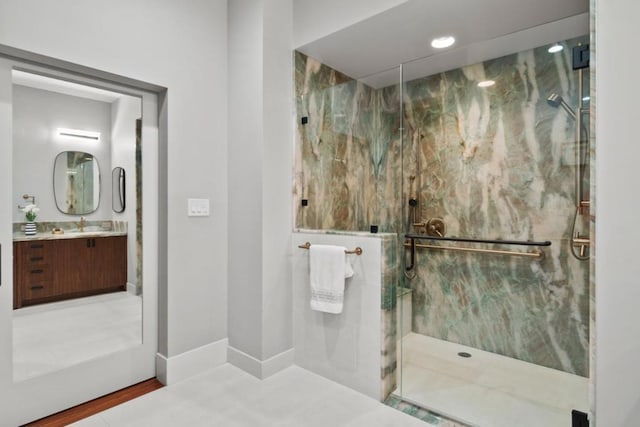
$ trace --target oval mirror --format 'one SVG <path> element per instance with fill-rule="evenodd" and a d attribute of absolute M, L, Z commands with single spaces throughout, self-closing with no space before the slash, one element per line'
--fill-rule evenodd
<path fill-rule="evenodd" d="M 57 154 L 54 164 L 54 195 L 57 208 L 64 213 L 74 215 L 85 215 L 93 212 L 98 208 L 100 197 L 100 175 L 98 162 L 92 154 L 78 151 L 65 151 Z"/>
<path fill-rule="evenodd" d="M 115 167 L 112 171 L 112 208 L 114 212 L 119 213 L 124 212 L 125 208 L 125 172 L 124 168 L 120 167 Z"/>

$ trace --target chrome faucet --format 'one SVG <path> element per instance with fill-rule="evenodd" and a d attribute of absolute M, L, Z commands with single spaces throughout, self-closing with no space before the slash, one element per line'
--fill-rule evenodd
<path fill-rule="evenodd" d="M 86 221 L 84 217 L 82 215 L 79 223 L 76 223 L 80 232 L 81 232 L 85 231 L 83 230 L 86 224 Z"/>

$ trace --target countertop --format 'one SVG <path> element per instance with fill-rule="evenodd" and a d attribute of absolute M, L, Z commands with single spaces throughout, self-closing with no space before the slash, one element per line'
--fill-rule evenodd
<path fill-rule="evenodd" d="M 128 232 L 118 231 L 65 231 L 65 234 L 54 234 L 50 232 L 39 232 L 32 236 L 28 236 L 24 235 L 24 232 L 17 232 L 13 234 L 13 242 L 26 241 L 51 240 L 70 239 L 82 238 L 101 237 L 126 236 Z"/>

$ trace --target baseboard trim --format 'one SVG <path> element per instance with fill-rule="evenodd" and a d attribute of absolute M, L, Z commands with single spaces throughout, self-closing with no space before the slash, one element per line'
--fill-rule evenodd
<path fill-rule="evenodd" d="M 127 292 L 135 296 L 139 295 L 138 294 L 137 287 L 135 284 L 128 282 L 126 284 L 126 288 Z"/>
<path fill-rule="evenodd" d="M 202 372 L 217 367 L 227 362 L 227 353 L 228 341 L 226 338 L 221 340 L 168 358 L 160 354 L 156 354 L 156 367 L 157 377 L 159 381 L 166 385 L 174 384 Z"/>
<path fill-rule="evenodd" d="M 294 350 L 293 348 L 272 357 L 266 360 L 261 361 L 233 347 L 228 346 L 227 355 L 227 359 L 229 363 L 260 379 L 264 379 L 294 364 Z"/>

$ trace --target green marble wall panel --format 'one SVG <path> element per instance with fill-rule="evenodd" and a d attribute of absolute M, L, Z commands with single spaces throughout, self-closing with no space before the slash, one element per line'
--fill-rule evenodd
<path fill-rule="evenodd" d="M 370 224 L 378 224 L 381 231 L 401 233 L 407 229 L 407 212 L 403 207 L 409 196 L 409 177 L 415 177 L 415 191 L 419 202 L 416 219 L 443 218 L 449 235 L 490 239 L 549 240 L 553 243 L 542 262 L 519 258 L 421 249 L 417 256 L 416 278 L 409 280 L 394 272 L 397 278 L 413 290 L 413 331 L 584 376 L 588 375 L 589 315 L 589 263 L 575 260 L 569 251 L 574 209 L 574 178 L 576 173 L 574 121 L 561 109 L 550 107 L 545 100 L 553 92 L 561 94 L 574 109 L 578 106 L 577 73 L 571 69 L 571 47 L 589 38 L 565 42 L 566 50 L 552 56 L 542 47 L 404 83 L 404 139 L 400 139 L 399 88 L 394 86 L 376 90 L 296 51 L 295 56 L 295 81 L 297 108 L 294 203 L 296 228 L 355 231 L 368 230 Z M 390 346 L 395 347 L 395 327 L 390 306 L 383 308 L 383 335 Z M 589 216 L 579 216 L 578 231 L 589 234 Z M 490 78 L 496 81 L 495 87 L 479 88 L 477 82 Z M 390 288 L 384 287 L 382 301 L 392 301 Z M 399 266 L 404 250 L 399 248 L 395 256 Z M 394 371 L 392 359 L 382 369 Z M 589 166 L 583 180 L 589 189 Z M 487 245 L 481 248 L 518 249 Z M 387 392 L 394 377 L 388 377 Z"/>
<path fill-rule="evenodd" d="M 588 375 L 589 309 L 589 264 L 572 258 L 569 248 L 575 205 L 575 123 L 565 111 L 548 105 L 546 99 L 553 91 L 560 94 L 577 110 L 577 73 L 571 69 L 571 48 L 579 41 L 571 40 L 563 52 L 552 55 L 543 47 L 408 82 L 405 86 L 405 114 L 404 181 L 415 175 L 419 202 L 418 219 L 443 218 L 449 236 L 519 240 L 550 240 L 552 244 L 543 261 L 484 254 L 471 254 L 440 250 L 422 250 L 417 254 L 417 277 L 405 284 L 413 289 L 413 331 L 584 376 Z M 580 216 L 578 230 L 583 234 L 589 234 L 588 218 Z M 479 88 L 477 82 L 492 78 L 497 84 L 488 88 Z M 522 250 L 498 245 L 474 245 L 494 249 Z"/>
<path fill-rule="evenodd" d="M 295 86 L 297 105 L 297 118 L 295 176 L 295 223 L 297 228 L 312 229 L 332 229 L 352 231 L 367 231 L 372 223 L 378 225 L 380 232 L 397 231 L 401 223 L 398 214 L 401 208 L 400 189 L 401 149 L 399 103 L 399 86 L 377 90 L 336 71 L 301 53 L 295 52 Z M 302 206 L 302 199 L 308 200 L 308 206 Z M 309 121 L 302 125 L 303 116 Z"/>
<path fill-rule="evenodd" d="M 382 401 L 386 400 L 396 388 L 399 380 L 398 375 L 398 362 L 397 342 L 398 338 L 397 311 L 397 297 L 398 271 L 399 265 L 397 257 L 398 240 L 395 234 L 386 234 L 381 237 L 381 276 L 382 280 L 381 299 L 381 341 L 382 345 L 381 352 L 381 393 Z"/>

